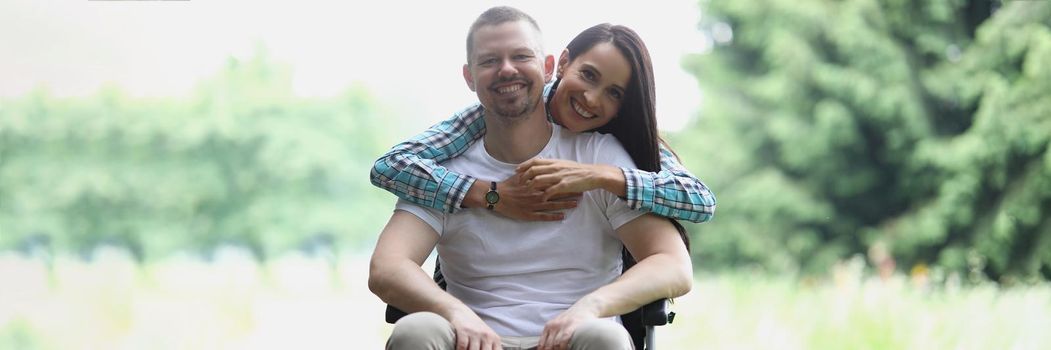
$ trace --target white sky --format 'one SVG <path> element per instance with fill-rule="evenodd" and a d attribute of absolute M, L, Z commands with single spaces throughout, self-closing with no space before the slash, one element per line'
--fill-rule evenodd
<path fill-rule="evenodd" d="M 546 51 L 556 56 L 572 37 L 589 26 L 603 22 L 626 25 L 636 30 L 647 44 L 654 62 L 657 86 L 659 123 L 664 130 L 677 130 L 695 114 L 701 98 L 695 79 L 680 68 L 682 54 L 704 51 L 712 42 L 695 29 L 700 14 L 695 0 L 674 0 L 649 2 L 596 0 L 580 1 L 406 1 L 230 0 L 146 1 L 27 0 L 0 1 L 0 97 L 19 97 L 42 85 L 57 96 L 82 96 L 96 92 L 103 84 L 115 84 L 134 96 L 180 96 L 192 90 L 197 82 L 216 73 L 230 56 L 248 58 L 259 43 L 266 47 L 272 58 L 294 67 L 294 90 L 301 96 L 332 96 L 355 82 L 364 84 L 382 100 L 406 113 L 419 114 L 419 127 L 439 120 L 475 100 L 460 76 L 467 28 L 476 16 L 489 7 L 501 4 L 515 6 L 534 16 L 544 33 Z"/>

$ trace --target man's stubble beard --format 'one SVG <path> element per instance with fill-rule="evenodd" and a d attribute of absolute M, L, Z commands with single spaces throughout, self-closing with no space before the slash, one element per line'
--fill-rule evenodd
<path fill-rule="evenodd" d="M 516 105 L 507 107 L 499 106 L 493 110 L 494 114 L 498 117 L 497 119 L 507 126 L 513 126 L 518 124 L 525 120 L 540 106 L 539 99 L 528 98 Z"/>

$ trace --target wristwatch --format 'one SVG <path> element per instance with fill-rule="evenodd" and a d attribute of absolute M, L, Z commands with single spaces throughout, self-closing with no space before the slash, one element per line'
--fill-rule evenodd
<path fill-rule="evenodd" d="M 494 210 L 494 205 L 498 203 L 500 198 L 499 194 L 496 190 L 496 182 L 492 180 L 491 184 L 490 189 L 485 195 L 485 200 L 487 204 L 487 208 L 490 210 Z"/>

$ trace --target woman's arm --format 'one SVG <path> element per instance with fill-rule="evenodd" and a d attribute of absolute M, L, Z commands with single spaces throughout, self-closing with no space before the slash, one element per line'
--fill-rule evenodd
<path fill-rule="evenodd" d="M 376 161 L 370 175 L 372 184 L 414 204 L 450 213 L 465 207 L 478 208 L 486 206 L 484 198 L 489 189 L 489 183 L 478 181 L 471 176 L 450 171 L 439 163 L 456 157 L 462 154 L 485 134 L 484 110 L 479 104 L 464 110 L 406 141 L 395 146 Z M 557 221 L 564 217 L 563 210 L 575 207 L 577 203 L 574 195 L 560 196 L 565 198 L 548 199 L 525 185 L 518 177 L 513 176 L 498 183 L 499 202 L 494 206 L 494 211 L 506 217 L 522 220 L 541 221 Z"/>
<path fill-rule="evenodd" d="M 604 164 L 586 164 L 563 160 L 549 159 L 532 159 L 520 165 L 517 169 L 529 186 L 545 192 L 545 199 L 567 193 L 577 193 L 595 189 L 604 189 L 618 196 L 625 198 L 630 208 L 670 218 L 699 223 L 709 221 L 714 214 L 716 203 L 715 197 L 708 187 L 682 166 L 672 152 L 661 144 L 660 149 L 662 169 L 658 172 L 650 172 L 634 168 L 620 167 Z"/>
<path fill-rule="evenodd" d="M 716 205 L 716 199 L 714 195 L 706 185 L 687 170 L 670 150 L 660 144 L 661 170 L 657 173 L 628 168 L 621 168 L 625 177 L 626 200 L 630 208 L 653 213 L 661 216 L 698 223 L 709 221 L 714 216 Z"/>
<path fill-rule="evenodd" d="M 459 156 L 485 134 L 485 126 L 482 107 L 476 104 L 431 127 L 407 141 L 398 144 L 376 161 L 370 175 L 372 184 L 414 204 L 451 213 L 462 207 L 464 200 L 475 181 L 473 177 L 449 171 L 439 163 Z"/>

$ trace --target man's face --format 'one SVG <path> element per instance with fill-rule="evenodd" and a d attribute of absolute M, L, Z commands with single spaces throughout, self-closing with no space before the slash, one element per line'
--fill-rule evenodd
<path fill-rule="evenodd" d="M 551 77 L 554 62 L 552 57 L 544 57 L 540 51 L 539 36 L 535 29 L 526 21 L 514 21 L 492 26 L 484 26 L 477 29 L 473 37 L 473 50 L 470 54 L 469 63 L 464 66 L 463 73 L 468 86 L 477 93 L 480 103 L 490 112 L 511 120 L 516 120 L 525 116 L 534 111 L 540 104 L 543 86 Z"/>

